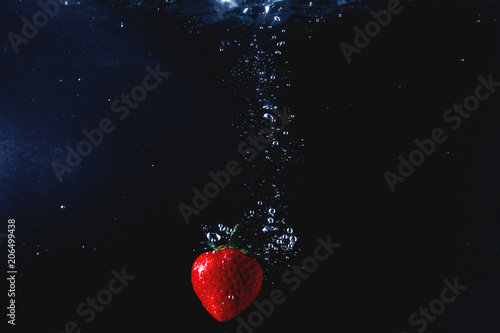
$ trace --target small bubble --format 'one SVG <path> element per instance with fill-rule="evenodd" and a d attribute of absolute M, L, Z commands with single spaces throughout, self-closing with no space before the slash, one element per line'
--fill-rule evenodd
<path fill-rule="evenodd" d="M 293 232 L 293 228 L 287 228 L 287 232 L 290 234 L 294 233 Z"/>
<path fill-rule="evenodd" d="M 216 242 L 220 240 L 221 238 L 221 236 L 219 234 L 211 232 L 210 232 L 206 234 L 207 238 L 210 242 Z"/>
<path fill-rule="evenodd" d="M 273 226 L 266 226 L 268 231 L 275 231 L 279 229 Z M 270 246 L 273 248 L 274 248 L 274 245 Z"/>
<path fill-rule="evenodd" d="M 273 120 L 274 118 L 271 114 L 267 113 L 266 112 L 263 116 L 264 118 L 269 120 Z"/>
<path fill-rule="evenodd" d="M 261 206 L 262 205 L 262 201 L 259 201 L 258 200 L 257 205 Z"/>

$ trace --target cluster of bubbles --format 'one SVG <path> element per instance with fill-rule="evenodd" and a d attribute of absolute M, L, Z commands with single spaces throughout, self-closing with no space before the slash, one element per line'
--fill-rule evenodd
<path fill-rule="evenodd" d="M 260 259 L 265 270 L 273 269 L 275 265 L 281 262 L 297 255 L 298 251 L 295 246 L 299 238 L 294 232 L 293 228 L 287 225 L 285 218 L 276 216 L 279 215 L 275 208 L 265 206 L 262 201 L 258 201 L 255 209 L 245 213 L 245 217 L 242 221 L 243 226 L 241 232 L 241 244 L 240 248 L 248 250 L 253 255 Z M 202 225 L 207 240 L 217 245 L 227 245 L 232 231 L 232 228 L 221 223 L 214 225 Z"/>
<path fill-rule="evenodd" d="M 249 172 L 247 173 L 244 185 L 247 193 L 241 200 L 250 203 L 238 222 L 244 230 L 242 247 L 259 257 L 265 271 L 275 270 L 280 263 L 286 263 L 300 251 L 297 247 L 299 239 L 290 224 L 286 202 L 289 195 L 287 186 L 291 181 L 289 169 L 301 161 L 300 152 L 305 143 L 288 125 L 274 133 L 271 140 L 248 165 Z M 282 113 L 287 101 L 279 100 L 280 92 L 291 87 L 289 65 L 285 56 L 286 36 L 287 30 L 275 24 L 266 24 L 259 26 L 252 35 L 241 35 L 236 39 L 221 41 L 219 52 L 231 51 L 238 54 L 230 72 L 230 76 L 225 79 L 226 92 L 240 97 L 245 111 L 237 113 L 231 125 L 239 131 L 242 141 L 247 140 L 248 136 L 256 137 L 262 129 L 272 127 L 278 128 L 284 125 L 275 114 L 276 110 Z M 204 226 L 208 240 L 224 239 L 230 235 L 230 229 L 221 223 L 216 226 Z M 296 119 L 292 110 L 288 110 L 292 124 Z"/>
<path fill-rule="evenodd" d="M 216 47 L 219 53 L 232 61 L 231 69 L 224 79 L 225 93 L 241 97 L 241 103 L 244 111 L 236 114 L 231 125 L 239 132 L 243 142 L 250 136 L 256 137 L 262 129 L 272 127 L 282 127 L 282 123 L 275 114 L 287 106 L 287 101 L 282 99 L 282 92 L 291 87 L 291 72 L 286 58 L 287 30 L 283 24 L 292 11 L 287 9 L 291 5 L 305 6 L 309 11 L 314 7 L 312 2 L 289 2 L 274 0 L 253 1 L 249 0 L 209 0 L 205 1 L 169 0 L 161 7 L 178 17 L 185 17 L 180 28 L 191 33 L 196 33 L 203 26 L 217 22 L 222 24 L 214 26 L 225 39 L 221 39 Z M 287 200 L 289 196 L 288 184 L 292 182 L 292 170 L 301 160 L 300 154 L 305 142 L 288 125 L 281 130 L 274 133 L 270 142 L 260 151 L 255 159 L 247 164 L 244 179 L 245 193 L 242 197 L 243 212 L 236 218 L 229 222 L 202 225 L 206 239 L 217 246 L 228 244 L 232 228 L 237 224 L 241 224 L 241 248 L 246 249 L 259 258 L 265 271 L 277 269 L 280 264 L 286 264 L 301 251 L 297 245 L 300 241 L 292 226 L 294 219 L 288 216 Z M 240 34 L 237 29 L 231 29 L 236 21 L 256 25 L 250 34 Z M 323 6 L 332 8 L 346 2 L 345 1 L 324 1 Z M 299 117 L 295 117 L 293 108 L 289 110 L 292 125 Z M 136 1 L 136 5 L 147 6 L 148 0 Z"/>
<path fill-rule="evenodd" d="M 278 209 L 265 205 L 261 200 L 257 201 L 257 208 L 246 213 L 245 216 L 248 224 L 258 226 L 258 237 L 252 241 L 260 245 L 259 253 L 271 268 L 283 260 L 287 260 L 298 254 L 295 248 L 298 238 L 294 233 L 293 228 L 289 226 L 286 220 L 287 210 L 287 206 L 281 203 L 281 199 L 272 200 Z"/>

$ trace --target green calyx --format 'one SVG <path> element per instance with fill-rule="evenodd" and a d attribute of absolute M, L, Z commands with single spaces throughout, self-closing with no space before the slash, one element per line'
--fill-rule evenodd
<path fill-rule="evenodd" d="M 232 248 L 236 248 L 239 238 L 239 224 L 237 224 L 233 229 L 230 236 L 229 241 L 229 247 Z"/>
<path fill-rule="evenodd" d="M 230 235 L 229 242 L 229 246 L 224 245 L 220 246 L 216 246 L 213 242 L 209 241 L 206 241 L 200 242 L 204 245 L 211 248 L 215 251 L 217 251 L 229 248 L 238 250 L 245 254 L 247 254 L 250 252 L 244 249 L 238 249 L 237 246 L 240 237 L 239 234 L 239 230 L 240 226 L 238 223 L 233 229 Z"/>

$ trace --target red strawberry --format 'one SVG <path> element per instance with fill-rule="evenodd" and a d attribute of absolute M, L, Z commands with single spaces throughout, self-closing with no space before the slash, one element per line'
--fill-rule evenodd
<path fill-rule="evenodd" d="M 247 251 L 234 248 L 238 226 L 236 226 L 230 239 L 230 247 L 222 246 L 217 248 L 213 251 L 203 253 L 194 262 L 191 273 L 191 278 L 194 291 L 207 311 L 216 319 L 220 322 L 231 320 L 246 309 L 257 296 L 261 288 L 263 280 L 263 274 L 262 269 L 258 262 L 246 255 Z"/>

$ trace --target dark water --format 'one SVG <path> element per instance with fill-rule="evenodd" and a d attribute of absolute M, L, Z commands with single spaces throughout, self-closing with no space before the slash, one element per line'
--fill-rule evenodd
<path fill-rule="evenodd" d="M 497 7 L 494 1 L 402 1 L 403 10 L 347 64 L 339 43 L 354 44 L 355 27 L 362 28 L 373 18 L 369 11 L 387 8 L 387 2 L 224 2 L 186 1 L 158 3 L 150 1 L 59 1 L 59 12 L 15 53 L 7 36 L 10 31 L 21 35 L 22 16 L 30 17 L 41 9 L 35 1 L 1 1 L 0 6 L 0 77 L 2 81 L 0 112 L 0 206 L 3 221 L 1 233 L 7 233 L 7 219 L 16 218 L 17 292 L 16 327 L 8 327 L 9 332 L 63 332 L 67 322 L 75 321 L 83 332 L 188 331 L 237 332 L 238 322 L 218 323 L 206 313 L 191 289 L 190 274 L 191 263 L 202 251 L 206 233 L 227 242 L 227 229 L 239 222 L 244 228 L 243 241 L 261 256 L 266 279 L 258 301 L 265 301 L 276 287 L 284 291 L 287 300 L 254 331 L 417 332 L 421 325 L 411 326 L 407 317 L 440 296 L 446 279 L 469 287 L 425 328 L 426 332 L 494 332 L 498 329 L 499 215 L 498 88 L 454 131 L 442 118 L 446 110 L 475 92 L 479 74 L 500 82 Z M 239 162 L 243 170 L 187 225 L 177 207 L 181 202 L 192 206 L 193 188 L 202 188 L 211 179 L 207 173 L 224 169 L 231 159 Z M 434 128 L 443 128 L 448 138 L 407 179 L 390 190 L 383 172 L 397 173 L 399 154 L 408 158 L 416 147 L 413 141 L 429 138 Z M 342 244 L 294 293 L 282 279 L 283 272 L 313 254 L 319 235 Z M 286 106 L 295 117 L 252 162 L 245 162 L 237 148 L 240 143 L 269 125 L 269 114 Z M 111 270 L 124 268 L 136 278 L 87 324 L 75 310 L 79 304 L 108 286 Z M 59 181 L 52 163 L 65 163 L 67 145 L 73 148 L 106 117 L 116 126 L 81 163 Z M 110 107 L 112 101 L 131 91 L 155 65 L 170 73 L 123 121 Z M 2 239 L 2 264 L 7 260 L 6 238 Z M 246 320 L 255 309 L 253 305 L 241 315 Z"/>

